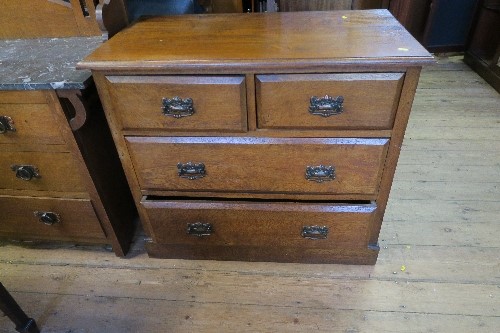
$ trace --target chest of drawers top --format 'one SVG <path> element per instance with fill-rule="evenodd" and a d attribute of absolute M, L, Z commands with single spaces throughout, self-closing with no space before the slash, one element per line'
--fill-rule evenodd
<path fill-rule="evenodd" d="M 202 73 L 207 72 L 268 72 L 274 69 L 280 71 L 286 66 L 286 72 L 290 72 L 289 68 L 302 72 L 323 71 L 334 65 L 336 70 L 348 65 L 351 71 L 354 66 L 383 65 L 419 66 L 433 61 L 432 57 L 399 23 L 388 11 L 384 10 L 309 12 L 211 15 L 192 15 L 146 18 L 122 32 L 100 47 L 83 61 L 77 67 L 98 70 L 122 70 L 126 71 L 143 70 L 172 70 L 176 72 Z"/>

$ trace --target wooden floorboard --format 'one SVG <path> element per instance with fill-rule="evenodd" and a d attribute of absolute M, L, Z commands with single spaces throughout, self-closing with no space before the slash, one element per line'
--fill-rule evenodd
<path fill-rule="evenodd" d="M 327 332 L 500 332 L 500 96 L 457 57 L 439 58 L 439 63 L 424 70 L 417 92 L 380 237 L 381 250 L 376 266 L 286 264 L 149 259 L 144 251 L 140 232 L 127 259 L 116 258 L 107 247 L 41 243 L 0 243 L 0 279 L 31 317 L 36 319 L 44 332 Z M 7 318 L 0 316 L 0 333 L 15 332 Z"/>

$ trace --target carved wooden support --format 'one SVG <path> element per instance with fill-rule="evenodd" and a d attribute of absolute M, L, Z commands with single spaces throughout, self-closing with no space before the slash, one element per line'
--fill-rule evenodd
<path fill-rule="evenodd" d="M 79 130 L 86 122 L 88 117 L 88 102 L 84 99 L 80 90 L 56 90 L 57 94 L 59 98 L 64 98 L 68 99 L 71 104 L 74 108 L 75 114 L 73 118 L 69 119 L 69 123 L 72 130 L 75 131 Z"/>

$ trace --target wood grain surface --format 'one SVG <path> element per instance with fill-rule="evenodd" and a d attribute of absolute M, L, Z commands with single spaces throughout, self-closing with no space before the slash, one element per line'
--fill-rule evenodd
<path fill-rule="evenodd" d="M 91 247 L 42 243 L 0 243 L 0 279 L 27 313 L 47 332 L 81 331 L 118 333 L 153 332 L 329 332 L 395 332 L 492 333 L 500 328 L 498 279 L 500 244 L 499 231 L 500 183 L 498 179 L 498 166 L 500 162 L 500 95 L 457 57 L 438 58 L 438 65 L 424 69 L 417 90 L 380 236 L 380 253 L 375 266 L 356 265 L 306 264 L 150 259 L 144 249 L 143 235 L 139 235 L 127 259 L 116 258 L 113 252 L 100 246 Z M 0 315 L 0 333 L 14 332 L 14 327 L 6 317 Z"/>
<path fill-rule="evenodd" d="M 244 192 L 304 193 L 366 194 L 376 195 L 389 140 L 385 139 L 296 139 L 236 138 L 226 137 L 206 138 L 188 137 L 184 138 L 166 137 L 161 138 L 151 137 L 127 137 L 126 140 L 142 190 L 180 190 L 185 191 Z M 206 177 L 195 180 L 178 177 L 177 163 L 204 163 L 206 170 Z M 320 183 L 306 179 L 306 167 L 334 166 L 336 177 L 330 181 L 325 181 Z"/>
<path fill-rule="evenodd" d="M 258 128 L 307 129 L 392 129 L 394 116 L 399 100 L 404 73 L 351 73 L 349 74 L 300 74 L 278 75 L 257 75 L 256 82 Z M 328 96 L 335 98 L 342 97 L 342 113 L 327 117 L 311 114 L 309 110 L 312 96 L 321 98 Z"/>
<path fill-rule="evenodd" d="M 193 70 L 211 70 L 224 68 L 231 71 L 251 70 L 260 71 L 272 68 L 282 68 L 284 59 L 289 67 L 311 69 L 328 66 L 389 64 L 414 65 L 432 63 L 432 57 L 396 20 L 388 11 L 384 10 L 305 12 L 204 15 L 178 16 L 163 18 L 153 18 L 145 19 L 135 24 L 133 29 L 125 29 L 78 64 L 79 68 L 127 70 L 148 69 Z M 313 21 L 315 29 L 303 29 Z"/>

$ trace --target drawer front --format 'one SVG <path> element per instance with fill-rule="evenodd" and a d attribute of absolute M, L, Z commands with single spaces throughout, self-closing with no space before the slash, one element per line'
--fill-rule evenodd
<path fill-rule="evenodd" d="M 144 199 L 141 203 L 147 212 L 153 234 L 153 239 L 156 243 L 173 244 L 198 244 L 232 246 L 258 246 L 271 247 L 275 246 L 307 248 L 366 248 L 369 222 L 376 210 L 376 204 L 352 205 L 344 204 L 280 203 L 231 202 L 217 201 L 158 201 Z"/>
<path fill-rule="evenodd" d="M 128 129 L 166 130 L 183 131 L 226 131 L 241 132 L 247 129 L 246 99 L 245 80 L 244 76 L 107 76 L 108 86 L 115 113 L 119 115 L 122 127 Z"/>
<path fill-rule="evenodd" d="M 90 201 L 81 199 L 65 199 L 20 197 L 0 196 L 0 210 L 2 213 L 2 218 L 0 221 L 0 237 L 15 238 L 43 239 L 60 240 L 100 240 L 105 239 L 105 235 L 101 227 Z"/>
<path fill-rule="evenodd" d="M 128 146 L 142 190 L 217 191 L 232 191 L 289 193 L 376 194 L 389 139 L 337 139 L 281 138 L 181 137 L 154 138 L 138 137 L 126 137 Z"/>
<path fill-rule="evenodd" d="M 0 104 L 0 144 L 63 144 L 65 143 L 62 137 L 58 126 L 52 114 L 48 104 Z"/>
<path fill-rule="evenodd" d="M 48 191 L 82 192 L 86 190 L 83 182 L 81 178 L 78 166 L 72 154 L 68 153 L 23 152 L 7 152 L 1 152 L 2 156 L 0 160 L 0 188 L 5 189 Z"/>
<path fill-rule="evenodd" d="M 388 129 L 392 128 L 404 77 L 404 73 L 356 73 L 354 74 L 323 74 L 257 75 L 256 79 L 258 128 L 309 129 Z"/>

